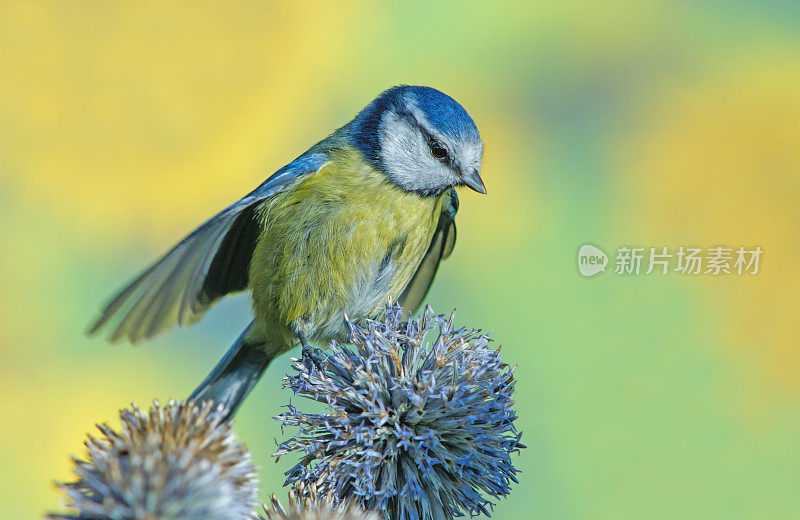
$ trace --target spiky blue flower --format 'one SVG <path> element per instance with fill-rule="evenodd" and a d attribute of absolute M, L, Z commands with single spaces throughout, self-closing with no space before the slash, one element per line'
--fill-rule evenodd
<path fill-rule="evenodd" d="M 120 412 L 121 428 L 118 432 L 106 424 L 97 425 L 103 437 L 97 438 L 90 435 L 85 444 L 89 452 L 84 460 L 74 459 L 77 481 L 59 485 L 69 498 L 68 507 L 75 512 L 49 516 L 53 519 L 84 520 L 245 520 L 253 518 L 257 489 L 255 471 L 246 448 L 238 442 L 225 417 L 224 409 L 208 401 L 200 405 L 172 401 L 164 408 L 157 402 L 146 412 L 135 405 Z"/>
<path fill-rule="evenodd" d="M 350 346 L 333 343 L 328 353 L 315 349 L 292 365 L 298 373 L 284 378 L 284 384 L 300 395 L 328 405 L 327 413 L 306 413 L 289 404 L 288 411 L 276 417 L 285 426 L 299 427 L 298 436 L 278 445 L 277 457 L 296 451 L 306 454 L 287 474 L 287 484 L 301 482 L 315 485 L 320 493 L 330 492 L 340 500 L 355 500 L 365 509 L 383 512 L 390 520 L 437 520 L 489 512 L 494 505 L 491 499 L 507 495 L 516 479 L 511 454 L 523 447 L 514 425 L 516 414 L 512 408 L 513 370 L 502 361 L 498 350 L 489 348 L 490 338 L 476 330 L 454 329 L 453 318 L 436 317 L 428 307 L 418 320 L 401 321 L 401 308 L 387 305 L 385 318 L 360 325 L 348 323 Z"/>

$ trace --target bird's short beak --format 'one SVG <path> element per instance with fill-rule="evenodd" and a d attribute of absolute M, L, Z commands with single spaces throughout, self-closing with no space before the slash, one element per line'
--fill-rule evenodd
<path fill-rule="evenodd" d="M 475 191 L 482 194 L 486 194 L 486 190 L 482 180 L 479 174 L 477 169 L 470 169 L 469 171 L 464 173 L 462 177 L 463 181 L 463 184 Z"/>

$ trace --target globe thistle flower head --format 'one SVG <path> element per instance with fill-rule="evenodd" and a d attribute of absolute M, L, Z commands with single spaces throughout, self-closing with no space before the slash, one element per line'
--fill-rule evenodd
<path fill-rule="evenodd" d="M 365 511 L 355 504 L 348 501 L 337 502 L 331 493 L 324 495 L 319 495 L 313 485 L 307 486 L 303 483 L 299 483 L 296 487 L 289 492 L 288 509 L 284 508 L 275 495 L 271 495 L 271 503 L 264 506 L 266 517 L 259 517 L 260 520 L 381 520 L 377 513 Z"/>
<path fill-rule="evenodd" d="M 50 519 L 93 520 L 244 520 L 252 518 L 257 491 L 254 468 L 248 450 L 238 442 L 228 423 L 224 421 L 224 409 L 209 401 L 202 404 L 169 402 L 164 408 L 156 401 L 147 413 L 135 405 L 120 412 L 121 428 L 118 432 L 106 424 L 97 425 L 102 435 L 97 438 L 90 435 L 85 443 L 88 453 L 85 460 L 73 459 L 76 481 L 58 485 L 68 497 L 67 505 L 74 513 L 50 515 Z"/>
<path fill-rule="evenodd" d="M 294 450 L 305 454 L 299 463 L 287 472 L 287 483 L 306 482 L 339 500 L 353 499 L 366 509 L 380 511 L 393 520 L 419 520 L 448 519 L 468 513 L 489 515 L 493 499 L 507 495 L 516 479 L 511 454 L 523 447 L 514 425 L 516 414 L 512 408 L 513 370 L 502 361 L 498 350 L 489 348 L 490 337 L 476 330 L 454 329 L 452 316 L 447 320 L 426 308 L 419 320 L 401 321 L 402 308 L 388 305 L 383 319 L 359 325 L 347 322 L 351 346 L 333 343 L 328 353 L 315 349 L 292 365 L 297 373 L 284 379 L 284 384 L 300 395 L 328 405 L 328 413 L 306 413 L 291 405 L 277 418 L 285 426 L 299 427 L 298 436 L 278 445 L 277 458 Z"/>

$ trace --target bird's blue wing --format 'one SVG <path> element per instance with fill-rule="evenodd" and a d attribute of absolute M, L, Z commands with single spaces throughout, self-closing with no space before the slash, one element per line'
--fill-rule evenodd
<path fill-rule="evenodd" d="M 114 341 L 125 338 L 132 342 L 153 336 L 177 324 L 188 325 L 198 320 L 211 305 L 224 295 L 243 290 L 247 287 L 250 263 L 259 231 L 255 213 L 259 203 L 292 185 L 299 179 L 319 170 L 328 160 L 326 153 L 307 153 L 276 172 L 257 188 L 207 221 L 181 241 L 116 295 L 106 306 L 88 333 L 93 333 L 111 321 L 116 322 L 109 340 Z"/>
<path fill-rule="evenodd" d="M 458 199 L 455 190 L 451 188 L 447 193 L 447 197 L 442 206 L 440 217 L 429 247 L 415 274 L 397 301 L 405 309 L 412 313 L 416 311 L 425 297 L 433 281 L 441 261 L 449 257 L 455 246 L 456 235 L 455 216 L 458 209 Z"/>

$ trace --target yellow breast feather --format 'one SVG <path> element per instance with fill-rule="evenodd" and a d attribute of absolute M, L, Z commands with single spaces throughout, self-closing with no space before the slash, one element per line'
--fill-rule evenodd
<path fill-rule="evenodd" d="M 313 338 L 324 339 L 341 335 L 341 323 L 345 314 L 356 320 L 378 313 L 387 297 L 396 299 L 414 274 L 429 244 L 441 211 L 442 197 L 426 197 L 402 190 L 389 182 L 384 173 L 376 170 L 354 149 L 332 151 L 330 162 L 295 186 L 266 201 L 261 208 L 262 229 L 251 264 L 250 281 L 257 321 L 264 317 L 265 333 L 290 337 L 293 325 L 306 329 L 301 331 Z"/>

